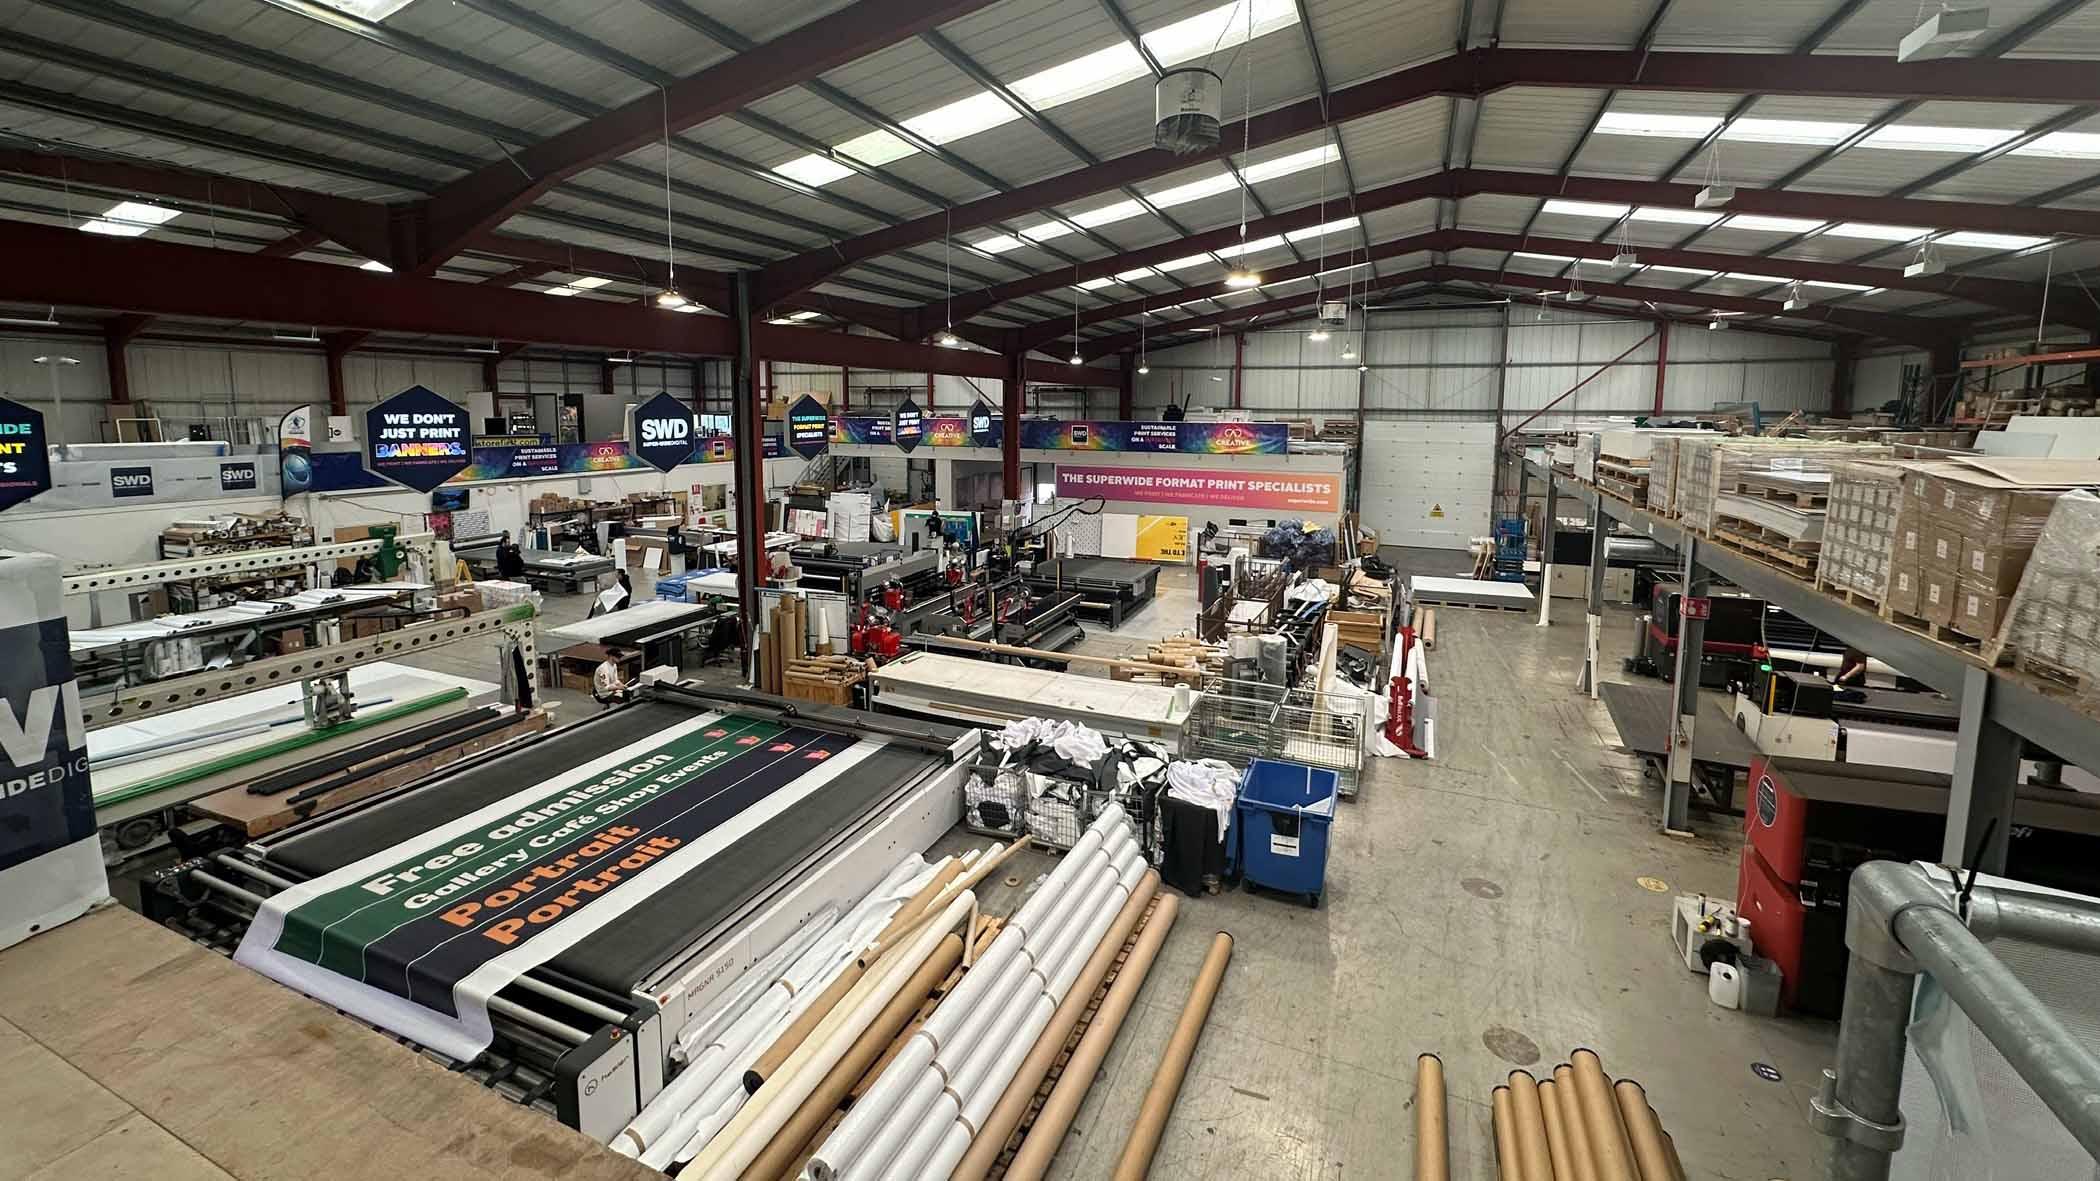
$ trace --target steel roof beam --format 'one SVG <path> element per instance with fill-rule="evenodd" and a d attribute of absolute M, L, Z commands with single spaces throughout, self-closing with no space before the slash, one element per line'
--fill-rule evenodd
<path fill-rule="evenodd" d="M 1797 259 L 1758 259 L 1757 264 L 1786 274 L 1790 278 L 1886 287 L 1890 289 L 1946 294 L 2022 313 L 2038 312 L 2044 298 L 2040 287 L 2008 280 L 1945 276 L 1908 280 L 1897 270 Z M 1571 239 L 1525 239 L 1505 233 L 1459 229 L 1409 235 L 1368 247 L 1371 259 L 1389 259 L 1419 252 L 1444 253 L 1464 249 L 1507 251 L 1523 248 L 1608 260 L 1615 247 Z M 1122 317 L 1160 312 L 1191 299 L 1215 298 L 1233 292 L 1219 281 L 1097 307 L 1081 314 L 1082 327 Z M 1649 251 L 1652 261 L 1667 265 L 1727 271 L 1748 260 L 1740 256 L 1698 251 Z M 1050 317 L 1022 329 L 1022 339 L 1032 344 L 1059 339 L 1070 323 L 1070 317 Z M 1271 285 L 1316 276 L 1320 264 L 1310 262 L 1276 269 L 1265 275 Z M 2085 315 L 2085 322 L 2100 330 L 2100 314 Z"/>
<path fill-rule="evenodd" d="M 859 58 L 870 52 L 985 7 L 997 0 L 861 0 L 796 28 L 756 52 L 740 54 L 602 114 L 592 113 L 584 122 L 508 155 L 435 193 L 424 211 L 414 266 L 423 270 L 456 252 L 475 235 L 494 226 L 562 180 L 661 141 L 666 135 L 739 110 L 749 103 Z"/>
<path fill-rule="evenodd" d="M 1899 223 L 1924 221 L 1948 228 L 2100 237 L 2100 210 L 2019 210 L 1979 203 L 1880 198 L 1820 193 L 1739 188 L 1732 206 L 1738 210 L 1782 216 L 1856 219 Z M 1627 204 L 1659 204 L 1691 208 L 1697 188 L 1689 185 L 1479 169 L 1456 169 L 1366 190 L 1356 198 L 1358 211 L 1367 213 L 1428 199 L 1458 199 L 1479 194 L 1556 197 Z M 1231 245 L 1239 237 L 1236 224 L 1083 263 L 1072 270 L 1030 276 L 954 296 L 958 320 L 1006 301 Z M 1311 204 L 1248 224 L 1249 235 L 1267 236 L 1320 225 L 1323 211 Z"/>
<path fill-rule="evenodd" d="M 1272 144 L 1335 122 L 1347 122 L 1438 94 L 1474 97 L 1513 85 L 1737 93 L 1750 92 L 1866 97 L 1929 92 L 1941 97 L 1978 101 L 2079 103 L 2092 95 L 2091 66 L 2078 62 L 1947 59 L 1911 65 L 1870 57 L 1847 58 L 1841 70 L 1819 56 L 1496 48 L 1477 50 L 1404 69 L 1334 93 L 1328 103 L 1316 97 L 1267 111 L 1221 130 L 1221 147 L 1202 157 L 1180 157 L 1151 148 L 955 207 L 953 218 L 923 217 L 768 265 L 761 277 L 762 302 L 780 299 L 858 262 L 934 240 L 946 230 L 973 228 L 1171 172 L 1223 153 L 1223 143 Z"/>

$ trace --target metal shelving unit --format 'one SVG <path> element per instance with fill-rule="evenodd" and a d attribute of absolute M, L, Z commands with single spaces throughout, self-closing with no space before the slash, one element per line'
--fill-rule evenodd
<path fill-rule="evenodd" d="M 2018 672 L 1986 666 L 1979 657 L 1931 639 L 1827 595 L 1771 567 L 1687 533 L 1679 525 L 1527 460 L 1521 478 L 1544 481 L 1550 508 L 1559 495 L 1569 495 L 1611 519 L 1686 556 L 1693 587 L 1702 577 L 1717 577 L 1739 586 L 1940 692 L 1959 704 L 1961 720 L 1943 859 L 1961 865 L 1978 854 L 1973 844 L 1993 818 L 1999 821 L 1980 862 L 1985 872 L 2002 872 L 2023 738 L 2067 762 L 2100 774 L 2100 720 L 2069 701 L 2039 691 Z M 1666 796 L 1666 827 L 1682 827 L 1688 782 L 1678 783 L 1674 774 Z M 1687 664 L 1696 668 L 1698 635 L 1687 635 Z"/>

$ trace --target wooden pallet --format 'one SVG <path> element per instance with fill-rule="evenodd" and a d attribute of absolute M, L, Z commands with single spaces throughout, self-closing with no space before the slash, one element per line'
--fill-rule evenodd
<path fill-rule="evenodd" d="M 1645 477 L 1637 479 L 1625 479 L 1600 473 L 1596 481 L 1596 486 L 1600 491 L 1633 505 L 1643 505 L 1646 499 L 1647 481 Z"/>
<path fill-rule="evenodd" d="M 1880 614 L 1881 600 L 1851 587 L 1837 585 L 1826 580 L 1818 579 L 1817 590 L 1839 599 L 1850 606 L 1865 610 L 1876 615 Z"/>
<path fill-rule="evenodd" d="M 2014 652 L 2011 661 L 2014 667 L 2042 682 L 2046 685 L 2082 693 L 2093 687 L 2093 680 L 2088 675 L 2038 656 Z"/>
<path fill-rule="evenodd" d="M 1791 485 L 1763 481 L 1755 474 L 1745 474 L 1738 478 L 1735 489 L 1722 489 L 1723 492 L 1769 500 L 1795 507 L 1802 510 L 1827 510 L 1829 498 L 1827 487 L 1819 491 L 1808 490 Z"/>
<path fill-rule="evenodd" d="M 1785 546 L 1771 544 L 1759 537 L 1754 537 L 1721 528 L 1717 525 L 1710 535 L 1711 539 L 1724 547 L 1757 559 L 1786 571 L 1806 581 L 1813 581 L 1819 558 L 1816 550 L 1793 548 L 1803 543 L 1791 543 Z M 1748 523 L 1739 523 L 1730 518 L 1723 518 L 1731 525 L 1740 524 L 1752 529 L 1759 528 Z"/>
<path fill-rule="evenodd" d="M 1972 653 L 1980 653 L 1985 641 L 1957 632 L 1949 625 L 1884 607 L 1878 614 L 1884 621 L 1917 633 L 1935 641 Z"/>
<path fill-rule="evenodd" d="M 1474 603 L 1429 599 L 1417 597 L 1414 601 L 1417 607 L 1452 608 L 1460 608 L 1515 613 L 1528 613 L 1536 603 Z"/>
<path fill-rule="evenodd" d="M 1080 1015 L 998 1157 L 985 1173 L 988 1181 L 1003 1178 L 1080 1043 L 1089 1029 L 1109 991 L 1125 967 L 1141 933 L 1154 919 L 1162 895 L 1155 894 Z"/>

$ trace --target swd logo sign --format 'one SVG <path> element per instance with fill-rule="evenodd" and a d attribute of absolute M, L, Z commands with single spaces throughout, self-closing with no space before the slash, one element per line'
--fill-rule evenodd
<path fill-rule="evenodd" d="M 690 460 L 696 447 L 693 413 L 686 403 L 667 393 L 662 393 L 630 409 L 627 434 L 630 451 L 648 465 L 666 472 Z"/>
<path fill-rule="evenodd" d="M 148 467 L 113 467 L 110 472 L 110 489 L 112 496 L 117 498 L 150 497 L 154 490 L 152 469 Z"/>

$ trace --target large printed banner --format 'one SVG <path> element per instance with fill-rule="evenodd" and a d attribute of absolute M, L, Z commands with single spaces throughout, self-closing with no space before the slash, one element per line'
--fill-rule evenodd
<path fill-rule="evenodd" d="M 1084 420 L 1072 421 L 1026 420 L 1020 425 L 1022 449 L 1237 455 L 1289 453 L 1288 425 L 1275 423 Z M 988 412 L 985 432 L 974 432 L 969 416 L 925 416 L 925 444 L 934 447 L 997 446 L 1003 437 L 1003 420 Z M 833 419 L 832 442 L 840 444 L 879 444 L 892 442 L 891 421 L 884 418 L 848 416 Z"/>
<path fill-rule="evenodd" d="M 1285 509 L 1319 513 L 1339 513 L 1342 500 L 1341 476 L 1322 473 L 1250 472 L 1215 469 L 1101 467 L 1060 465 L 1057 474 L 1057 496 L 1076 499 L 1099 498 L 1111 501 L 1200 505 L 1255 510 Z"/>
<path fill-rule="evenodd" d="M 788 728 L 735 715 L 703 714 L 347 867 L 271 897 L 258 913 L 234 958 L 256 971 L 455 1059 L 469 1060 L 491 1044 L 488 999 L 519 976 L 585 939 L 865 759 L 881 744 L 821 730 Z"/>
<path fill-rule="evenodd" d="M 82 914 L 109 895 L 90 786 L 85 726 L 71 663 L 59 561 L 49 555 L 0 553 L 0 650 L 9 656 L 0 662 L 0 829 L 0 950 Z"/>
<path fill-rule="evenodd" d="M 470 463 L 445 483 L 454 484 L 482 481 L 566 475 L 586 475 L 641 470 L 648 466 L 632 455 L 624 439 L 598 442 L 524 446 L 478 447 L 472 450 Z M 386 481 L 364 469 L 359 453 L 324 452 L 311 455 L 311 491 L 331 492 L 386 486 Z M 703 438 L 687 462 L 726 462 L 734 457 L 734 440 L 726 435 Z M 786 452 L 779 435 L 767 435 L 762 442 L 765 459 L 783 458 Z"/>

